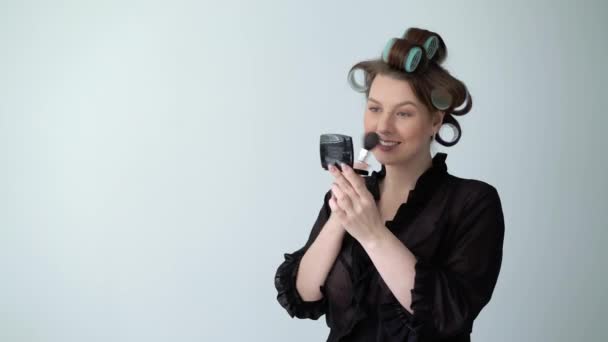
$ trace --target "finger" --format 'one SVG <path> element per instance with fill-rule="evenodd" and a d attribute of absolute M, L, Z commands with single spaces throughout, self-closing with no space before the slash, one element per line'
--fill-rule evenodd
<path fill-rule="evenodd" d="M 328 203 L 330 207 L 332 212 L 334 212 L 338 211 L 339 208 L 336 202 L 336 198 L 332 195 L 329 200 Z"/>
<path fill-rule="evenodd" d="M 328 202 L 332 212 L 337 214 L 340 215 L 344 213 L 344 211 L 342 210 L 337 202 L 337 198 L 332 194 L 332 195 L 329 201 L 330 202 Z"/>
<path fill-rule="evenodd" d="M 335 197 L 339 207 L 343 210 L 349 212 L 352 210 L 352 203 L 350 197 L 343 192 L 337 184 L 333 184 L 331 190 Z"/>
<path fill-rule="evenodd" d="M 359 201 L 359 196 L 344 176 L 340 175 L 340 176 L 336 178 L 332 184 L 332 186 L 334 186 L 338 188 L 343 197 L 349 200 L 353 204 Z"/>
<path fill-rule="evenodd" d="M 342 207 L 341 209 L 339 202 L 338 204 L 338 198 L 333 194 L 333 190 L 330 198 L 329 199 L 329 203 L 334 205 L 336 211 L 342 211 Z"/>
<path fill-rule="evenodd" d="M 354 201 L 358 200 L 358 194 L 350 183 L 348 179 L 344 176 L 343 172 L 341 172 L 335 167 L 330 171 L 334 177 L 334 184 L 337 184 L 342 192 L 348 196 Z"/>
<path fill-rule="evenodd" d="M 344 163 L 342 167 L 343 173 L 342 171 L 342 176 L 346 178 L 351 186 L 359 197 L 364 197 L 369 192 L 366 187 L 363 177 L 354 172 L 352 168 L 345 164 Z"/>

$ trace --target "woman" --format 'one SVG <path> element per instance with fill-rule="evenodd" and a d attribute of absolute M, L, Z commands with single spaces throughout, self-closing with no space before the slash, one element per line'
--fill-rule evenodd
<path fill-rule="evenodd" d="M 341 172 L 335 167 L 329 170 L 334 177 L 333 186 L 325 195 L 323 204 L 305 245 L 295 252 L 286 254 L 284 262 L 278 267 L 275 278 L 279 302 L 292 317 L 317 319 L 325 313 L 330 332 L 327 341 L 469 341 L 474 320 L 491 298 L 501 268 L 504 233 L 504 221 L 500 198 L 495 187 L 480 180 L 460 178 L 447 173 L 446 153 L 430 154 L 432 140 L 451 147 L 461 138 L 460 127 L 452 115 L 464 115 L 470 111 L 473 103 L 465 85 L 440 66 L 447 54 L 446 45 L 437 33 L 412 27 L 399 39 L 389 40 L 380 59 L 361 62 L 350 68 L 349 80 L 354 88 L 365 93 L 367 103 L 364 118 L 365 132 L 377 132 L 382 142 L 371 151 L 382 167 L 367 177 L 361 177 L 345 164 Z M 447 142 L 437 135 L 442 124 L 450 124 L 458 132 L 453 142 Z M 355 83 L 352 72 L 359 69 L 363 70 L 365 82 L 362 86 Z"/>

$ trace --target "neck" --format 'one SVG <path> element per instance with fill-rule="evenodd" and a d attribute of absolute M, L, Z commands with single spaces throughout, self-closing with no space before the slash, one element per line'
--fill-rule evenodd
<path fill-rule="evenodd" d="M 407 196 L 410 190 L 414 188 L 417 180 L 424 172 L 432 166 L 432 158 L 429 153 L 422 153 L 421 155 L 407 162 L 407 164 L 385 164 L 386 172 L 385 176 L 380 184 L 380 191 L 383 196 L 388 194 L 388 197 L 399 196 L 397 197 Z"/>

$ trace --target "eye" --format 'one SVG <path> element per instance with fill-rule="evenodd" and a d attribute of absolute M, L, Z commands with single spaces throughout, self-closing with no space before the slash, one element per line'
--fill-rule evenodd
<path fill-rule="evenodd" d="M 414 115 L 413 114 L 408 112 L 399 112 L 398 115 L 410 117 Z M 402 114 L 404 115 L 401 115 Z"/>
<path fill-rule="evenodd" d="M 371 107 L 368 109 L 372 112 L 374 112 L 378 109 L 380 108 L 377 107 Z"/>

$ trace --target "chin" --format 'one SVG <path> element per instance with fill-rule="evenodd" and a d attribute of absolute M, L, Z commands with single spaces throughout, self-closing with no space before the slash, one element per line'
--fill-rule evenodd
<path fill-rule="evenodd" d="M 389 165 L 397 163 L 404 158 L 404 154 L 396 154 L 389 156 L 380 154 L 383 152 L 379 152 L 381 153 L 375 153 L 374 156 L 377 161 L 382 164 Z"/>
<path fill-rule="evenodd" d="M 376 152 L 372 152 L 376 160 L 380 163 L 385 165 L 400 164 L 412 158 L 416 155 L 416 151 L 411 151 L 408 149 L 403 150 L 398 150 L 388 153 L 382 151 Z"/>

